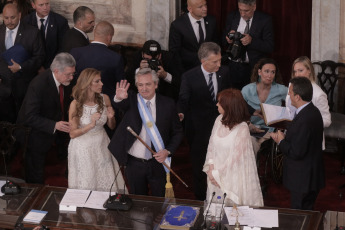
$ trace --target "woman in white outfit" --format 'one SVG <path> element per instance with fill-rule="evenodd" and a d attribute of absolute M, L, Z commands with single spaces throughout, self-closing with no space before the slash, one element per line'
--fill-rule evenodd
<path fill-rule="evenodd" d="M 209 202 L 213 192 L 222 197 L 225 192 L 227 194 L 225 202 L 227 206 L 235 203 L 238 205 L 263 206 L 263 198 L 257 171 L 256 162 L 249 130 L 247 123 L 250 117 L 246 104 L 240 91 L 236 89 L 226 89 L 218 94 L 218 110 L 220 114 L 215 122 L 209 142 L 206 159 L 203 170 L 207 175 L 207 197 Z"/>
<path fill-rule="evenodd" d="M 317 85 L 316 81 L 316 77 L 313 65 L 309 58 L 305 56 L 301 56 L 294 61 L 292 67 L 292 71 L 291 78 L 298 77 L 306 77 L 311 81 L 313 89 L 313 93 L 312 102 L 319 110 L 322 116 L 323 122 L 324 127 L 329 127 L 331 123 L 331 115 L 329 109 L 328 101 L 327 96 L 323 90 Z M 295 113 L 296 109 L 295 107 L 291 105 L 291 102 L 289 94 L 286 97 L 286 107 L 289 107 L 291 117 L 293 118 Z M 323 139 L 323 149 L 325 149 L 325 142 Z"/>
<path fill-rule="evenodd" d="M 107 124 L 111 129 L 115 129 L 115 114 L 110 102 L 109 96 L 101 94 L 103 84 L 101 80 L 101 72 L 95 69 L 89 68 L 82 71 L 73 90 L 72 95 L 74 99 L 70 105 L 69 116 L 71 127 L 70 135 L 71 139 L 68 149 L 68 188 L 93 190 L 98 191 L 109 191 L 117 173 L 116 183 L 111 190 L 124 189 L 124 182 L 123 177 L 119 169 L 118 163 L 108 149 L 109 139 L 103 126 Z"/>

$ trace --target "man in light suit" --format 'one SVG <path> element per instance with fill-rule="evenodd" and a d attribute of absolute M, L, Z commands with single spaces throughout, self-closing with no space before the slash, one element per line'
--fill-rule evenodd
<path fill-rule="evenodd" d="M 93 11 L 89 8 L 85 6 L 80 6 L 74 11 L 73 15 L 74 27 L 69 29 L 64 35 L 61 47 L 60 52 L 69 52 L 74 48 L 86 46 L 90 43 L 89 40 L 87 33 L 89 33 L 93 32 L 95 24 L 95 15 Z"/>
<path fill-rule="evenodd" d="M 205 161 L 208 144 L 212 129 L 216 118 L 219 114 L 216 106 L 217 102 L 216 97 L 217 93 L 229 87 L 229 72 L 227 66 L 221 66 L 221 50 L 219 46 L 212 42 L 206 42 L 201 45 L 198 54 L 199 58 L 202 64 L 186 72 L 182 75 L 182 79 L 178 103 L 178 107 L 180 119 L 185 119 L 185 126 L 186 134 L 190 147 L 190 151 L 192 162 L 195 194 L 197 199 L 201 200 L 205 200 L 206 196 L 206 175 L 202 170 Z"/>
<path fill-rule="evenodd" d="M 4 24 L 0 26 L 0 52 L 2 55 L 6 51 L 14 46 L 20 46 L 24 48 L 26 57 L 25 60 L 18 61 L 18 56 L 22 56 L 18 52 L 15 57 L 6 52 L 6 54 L 11 56 L 6 58 L 9 59 L 8 67 L 12 73 L 11 79 L 12 83 L 12 93 L 11 97 L 7 98 L 9 104 L 11 104 L 11 108 L 14 112 L 8 118 L 10 122 L 15 122 L 18 113 L 26 92 L 28 86 L 30 82 L 37 74 L 39 68 L 42 64 L 44 60 L 44 50 L 38 29 L 20 22 L 21 15 L 15 4 L 9 3 L 3 8 L 3 16 Z"/>
<path fill-rule="evenodd" d="M 229 70 L 232 74 L 232 86 L 241 90 L 244 86 L 250 83 L 251 71 L 256 63 L 262 58 L 273 52 L 274 46 L 274 38 L 272 20 L 270 16 L 256 10 L 256 0 L 238 0 L 238 11 L 230 12 L 227 17 L 223 43 L 227 45 L 235 42 L 227 37 L 227 33 L 237 31 L 245 36 L 240 41 L 244 47 L 243 53 L 241 53 L 241 58 L 229 61 Z M 247 23 L 248 21 L 248 28 L 246 31 Z"/>
<path fill-rule="evenodd" d="M 313 90 L 311 82 L 306 77 L 295 77 L 290 82 L 289 93 L 292 105 L 297 108 L 296 114 L 293 120 L 287 129 L 286 136 L 280 131 L 270 134 L 273 139 L 279 146 L 284 155 L 283 168 L 283 184 L 290 191 L 291 197 L 291 208 L 295 209 L 312 210 L 320 190 L 325 186 L 325 178 L 322 152 L 323 130 L 323 123 L 320 111 L 313 105 L 312 101 Z"/>
<path fill-rule="evenodd" d="M 115 106 L 126 112 L 110 143 L 108 148 L 116 158 L 120 165 L 126 166 L 125 172 L 129 183 L 130 193 L 140 195 L 148 195 L 148 185 L 150 185 L 151 195 L 163 197 L 165 193 L 166 174 L 162 164 L 168 156 L 171 156 L 177 149 L 183 137 L 182 127 L 178 118 L 175 102 L 170 98 L 161 95 L 155 92 L 158 86 L 159 79 L 155 71 L 148 68 L 142 68 L 137 73 L 135 77 L 135 81 L 139 94 L 132 93 L 128 94 L 129 83 L 125 80 L 117 83 L 116 90 L 116 94 L 114 98 Z M 142 97 L 145 104 L 150 103 L 150 112 L 164 143 L 165 148 L 160 150 L 156 150 L 156 154 L 152 156 L 146 149 L 144 145 L 138 140 L 131 133 L 126 130 L 129 125 L 144 141 L 148 136 L 139 112 L 138 105 L 139 95 Z"/>
<path fill-rule="evenodd" d="M 34 78 L 30 84 L 18 116 L 17 123 L 31 128 L 28 142 L 27 151 L 25 157 L 26 183 L 33 183 L 44 184 L 44 177 L 45 157 L 56 138 L 59 132 L 69 133 L 70 129 L 69 123 L 63 120 L 63 116 L 66 104 L 70 103 L 70 97 L 64 88 L 69 85 L 73 78 L 75 71 L 75 60 L 69 53 L 61 53 L 56 56 L 51 65 L 51 68 L 43 72 Z M 23 134 L 18 133 L 18 140 L 23 143 Z"/>
<path fill-rule="evenodd" d="M 103 84 L 103 93 L 107 94 L 110 98 L 114 98 L 116 83 L 123 79 L 124 79 L 124 66 L 122 57 L 117 53 L 109 49 L 108 47 L 111 43 L 114 33 L 114 27 L 109 22 L 105 21 L 100 21 L 96 26 L 94 32 L 94 41 L 87 46 L 72 49 L 70 52 L 75 59 L 77 64 L 76 67 L 77 76 L 86 68 L 94 68 L 101 71 L 101 77 Z"/>
<path fill-rule="evenodd" d="M 41 33 L 43 40 L 46 54 L 44 63 L 43 64 L 43 68 L 45 69 L 49 68 L 55 56 L 58 52 L 62 44 L 62 39 L 65 33 L 69 28 L 67 19 L 60 15 L 50 10 L 50 0 L 31 0 L 32 7 L 36 10 L 23 18 L 23 23 L 29 24 L 39 29 Z M 43 20 L 43 25 L 41 24 Z"/>
<path fill-rule="evenodd" d="M 178 60 L 181 60 L 183 66 L 185 71 L 186 71 L 200 64 L 197 54 L 200 46 L 203 42 L 207 42 L 211 41 L 215 42 L 219 39 L 216 38 L 216 21 L 214 17 L 207 15 L 207 5 L 206 0 L 187 0 L 188 9 L 189 13 L 184 14 L 171 23 L 169 35 L 169 51 L 173 52 Z"/>

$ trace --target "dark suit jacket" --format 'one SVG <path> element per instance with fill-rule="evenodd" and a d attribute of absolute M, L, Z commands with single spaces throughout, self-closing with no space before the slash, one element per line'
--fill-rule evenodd
<path fill-rule="evenodd" d="M 60 52 L 68 52 L 68 53 L 74 48 L 81 47 L 89 45 L 90 42 L 89 41 L 82 33 L 74 28 L 70 28 L 65 34 L 62 41 L 62 42 L 59 53 Z"/>
<path fill-rule="evenodd" d="M 325 186 L 325 178 L 322 152 L 323 130 L 323 121 L 319 110 L 311 103 L 301 110 L 296 116 L 288 128 L 285 138 L 280 142 L 279 147 L 284 154 L 283 171 L 283 185 L 291 191 L 309 192 L 310 191 L 318 191 Z"/>
<path fill-rule="evenodd" d="M 213 101 L 210 93 L 203 73 L 200 65 L 186 72 L 182 75 L 182 79 L 179 97 L 178 106 L 179 113 L 183 113 L 185 116 L 185 123 L 186 127 L 187 137 L 190 141 L 193 139 L 195 134 L 201 135 L 209 138 L 210 136 L 213 125 L 216 118 L 219 114 L 217 109 L 216 102 Z M 219 70 L 216 74 L 217 76 L 218 88 L 218 92 L 230 87 L 230 80 L 228 68 L 225 66 L 221 66 Z"/>
<path fill-rule="evenodd" d="M 200 46 L 198 42 L 191 23 L 187 13 L 186 13 L 181 16 L 171 23 L 169 35 L 169 51 L 173 52 L 181 61 L 185 71 L 186 71 L 200 64 L 197 54 Z M 206 33 L 205 42 L 216 42 L 218 41 L 216 33 L 216 19 L 212 16 L 206 16 L 204 19 L 205 23 Z"/>
<path fill-rule="evenodd" d="M 128 152 L 136 139 L 131 133 L 126 130 L 127 126 L 129 126 L 139 135 L 142 127 L 142 123 L 137 104 L 137 94 L 129 93 L 129 98 L 118 103 L 115 103 L 116 107 L 126 111 L 123 119 L 116 130 L 108 147 L 119 163 L 121 165 L 126 165 L 128 157 Z M 177 149 L 183 137 L 182 127 L 178 117 L 174 101 L 167 97 L 157 94 L 156 95 L 156 125 L 159 131 L 165 146 L 165 148 L 173 154 Z"/>
<path fill-rule="evenodd" d="M 46 33 L 45 43 L 45 47 L 46 57 L 43 65 L 45 69 L 46 68 L 49 68 L 53 60 L 60 49 L 60 48 L 62 44 L 62 39 L 65 33 L 69 28 L 68 22 L 67 19 L 60 15 L 52 11 L 50 11 L 48 18 L 48 23 Z M 23 23 L 26 23 L 31 25 L 39 29 L 38 27 L 36 15 L 36 10 L 25 17 L 22 19 Z"/>
<path fill-rule="evenodd" d="M 180 62 L 174 58 L 172 53 L 163 50 L 161 54 L 161 60 L 164 70 L 172 75 L 172 79 L 171 83 L 166 82 L 164 79 L 160 79 L 157 91 L 162 95 L 170 97 L 177 101 L 180 87 L 181 79 L 181 75 L 183 71 Z M 137 92 L 137 89 L 135 85 L 135 73 L 136 69 L 140 67 L 140 63 L 143 59 L 142 58 L 142 50 L 141 50 L 134 54 L 133 59 L 128 68 L 126 72 L 126 77 L 127 81 L 131 84 L 130 86 L 133 91 Z"/>
<path fill-rule="evenodd" d="M 87 46 L 72 49 L 70 53 L 75 58 L 76 62 L 76 68 L 77 76 L 86 68 L 94 68 L 101 71 L 101 79 L 103 83 L 103 93 L 107 94 L 110 98 L 112 100 L 115 94 L 116 83 L 125 78 L 124 77 L 124 69 L 123 60 L 121 56 L 117 53 L 109 49 L 106 45 L 97 43 L 92 43 Z"/>
<path fill-rule="evenodd" d="M 56 122 L 61 120 L 62 115 L 60 105 L 59 94 L 51 71 L 47 70 L 42 73 L 33 79 L 29 86 L 28 90 L 18 115 L 17 124 L 25 125 L 32 128 L 28 144 L 28 148 L 33 146 L 45 149 L 49 148 L 54 140 L 54 130 Z M 69 97 L 65 91 L 65 105 Z"/>
<path fill-rule="evenodd" d="M 274 48 L 274 35 L 273 31 L 272 18 L 268 15 L 255 10 L 252 22 L 250 28 L 249 34 L 252 38 L 252 42 L 246 47 L 250 64 L 252 68 L 258 61 L 260 59 L 264 57 L 273 52 Z M 225 30 L 223 36 L 223 43 L 227 45 L 225 38 L 226 34 L 233 30 L 237 31 L 241 17 L 239 11 L 234 11 L 229 13 L 227 17 Z"/>
<path fill-rule="evenodd" d="M 37 74 L 37 72 L 44 60 L 44 50 L 39 32 L 36 28 L 21 22 L 18 29 L 14 44 L 18 44 L 22 45 L 29 54 L 30 58 L 25 61 L 20 65 L 22 69 L 15 74 L 15 82 L 21 81 L 21 84 L 16 84 L 17 86 L 14 93 L 16 93 L 19 97 L 24 96 L 27 87 L 29 83 Z M 0 54 L 7 50 L 5 46 L 6 26 L 5 25 L 0 25 Z"/>

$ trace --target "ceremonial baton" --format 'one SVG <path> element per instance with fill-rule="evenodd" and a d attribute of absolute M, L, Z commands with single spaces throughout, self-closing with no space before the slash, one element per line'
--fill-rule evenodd
<path fill-rule="evenodd" d="M 145 142 L 133 131 L 131 127 L 128 126 L 127 129 L 130 133 L 138 139 L 154 156 L 155 152 L 145 143 L 147 142 Z M 162 162 L 163 165 L 172 173 L 178 178 L 181 182 L 182 183 L 187 187 L 189 186 L 173 171 L 165 162 Z"/>

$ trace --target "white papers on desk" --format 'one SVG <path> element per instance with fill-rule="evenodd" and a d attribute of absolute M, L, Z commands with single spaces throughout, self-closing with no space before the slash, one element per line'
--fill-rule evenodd
<path fill-rule="evenodd" d="M 247 206 L 239 206 L 237 207 L 237 211 L 232 209 L 234 208 L 232 207 L 226 207 L 224 208 L 227 218 L 229 222 L 229 225 L 235 225 L 236 219 L 236 215 L 235 215 L 238 211 L 238 221 L 241 225 L 256 226 L 268 228 L 277 227 L 279 227 L 278 218 L 278 210 L 256 209 L 250 208 Z"/>
<path fill-rule="evenodd" d="M 60 203 L 59 208 L 60 211 L 76 211 L 77 207 L 84 207 L 84 205 L 91 191 L 89 190 L 88 190 L 68 189 L 67 190 L 63 198 Z"/>
<path fill-rule="evenodd" d="M 109 192 L 93 191 L 92 192 L 85 204 L 84 207 L 85 208 L 100 209 L 105 210 L 107 209 L 102 206 L 109 197 Z M 112 192 L 111 195 L 115 195 L 115 192 Z"/>
<path fill-rule="evenodd" d="M 2 187 L 6 182 L 7 181 L 1 180 L 0 181 L 0 188 L 3 188 Z M 1 192 L 1 189 L 0 190 L 0 197 L 4 195 L 5 195 L 5 194 Z"/>
<path fill-rule="evenodd" d="M 40 223 L 45 216 L 48 212 L 47 211 L 37 210 L 32 209 L 24 218 L 23 221 L 25 222 L 36 223 Z"/>

